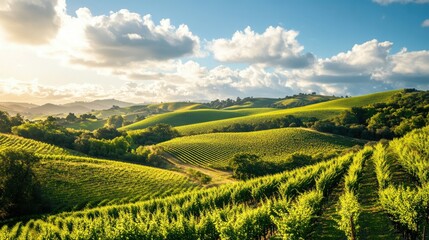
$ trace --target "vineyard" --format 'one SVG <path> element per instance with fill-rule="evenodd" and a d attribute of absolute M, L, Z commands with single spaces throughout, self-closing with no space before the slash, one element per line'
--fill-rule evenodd
<path fill-rule="evenodd" d="M 325 134 L 301 128 L 284 128 L 278 129 L 240 133 L 217 133 L 197 135 L 178 138 L 159 144 L 166 151 L 182 161 L 188 163 L 199 166 L 224 165 L 232 156 L 238 152 L 242 152 L 258 154 L 266 160 L 273 161 L 285 160 L 291 153 L 301 153 L 311 155 L 333 151 L 346 149 L 355 145 L 361 145 L 365 142 L 345 137 Z"/>
<path fill-rule="evenodd" d="M 178 126 L 187 125 L 191 124 L 218 120 L 238 117 L 245 116 L 266 112 L 274 110 L 269 108 L 252 108 L 250 109 L 228 110 L 202 109 L 192 110 L 184 110 L 160 114 L 155 115 L 143 120 L 126 126 L 120 129 L 127 130 L 134 130 L 141 129 L 161 123 L 169 124 L 173 126 Z"/>
<path fill-rule="evenodd" d="M 67 150 L 48 144 L 11 135 L 0 134 L 0 140 L 1 148 L 12 147 L 15 149 L 21 149 L 33 152 L 42 159 L 35 167 L 35 173 L 41 184 L 42 191 L 54 212 L 58 211 L 76 209 L 81 209 L 86 207 L 139 201 L 157 197 L 161 197 L 188 191 L 199 188 L 199 186 L 191 181 L 183 175 L 175 172 L 139 165 L 92 158 L 74 155 L 72 151 Z"/>
<path fill-rule="evenodd" d="M 0 239 L 177 239 L 266 239 L 272 237 L 287 239 L 322 239 L 332 234 L 317 225 L 326 225 L 322 216 L 327 207 L 325 203 L 334 204 L 336 211 L 331 217 L 335 219 L 335 226 L 330 226 L 341 235 L 341 239 L 356 239 L 357 236 L 369 239 L 384 238 L 376 231 L 365 232 L 381 221 L 395 230 L 383 236 L 392 239 L 408 238 L 413 239 L 425 233 L 428 214 L 427 164 L 429 144 L 429 127 L 411 133 L 386 145 L 381 144 L 323 162 L 274 175 L 208 189 L 178 194 L 160 199 L 108 206 L 54 215 L 41 219 L 35 219 L 23 224 L 1 227 Z M 400 181 L 395 181 L 398 172 L 412 176 L 411 181 L 415 181 L 415 187 L 404 187 Z M 377 197 L 370 209 L 365 207 L 368 203 L 367 195 L 358 193 L 363 189 L 375 193 Z M 376 175 L 376 181 L 372 181 L 369 189 L 361 185 L 369 175 Z M 330 201 L 333 189 L 340 189 L 340 193 L 337 201 Z M 380 213 L 368 214 L 375 208 L 381 208 Z"/>
<path fill-rule="evenodd" d="M 354 107 L 363 106 L 374 103 L 383 102 L 399 91 L 395 90 L 396 91 L 391 91 L 367 95 L 357 97 L 345 98 L 299 107 L 287 109 L 283 109 L 245 116 L 206 122 L 195 123 L 177 127 L 177 129 L 182 135 L 186 135 L 211 132 L 214 129 L 220 129 L 237 123 L 246 124 L 252 124 L 283 117 L 287 115 L 292 115 L 296 117 L 308 118 L 313 117 L 320 119 L 328 119 L 338 115 L 338 114 L 347 109 Z"/>
<path fill-rule="evenodd" d="M 18 136 L 3 134 L 0 133 L 0 150 L 3 148 L 12 147 L 15 149 L 20 149 L 29 151 L 41 155 L 68 155 L 73 154 L 72 151 L 68 150 L 49 144 L 29 139 L 23 138 Z"/>

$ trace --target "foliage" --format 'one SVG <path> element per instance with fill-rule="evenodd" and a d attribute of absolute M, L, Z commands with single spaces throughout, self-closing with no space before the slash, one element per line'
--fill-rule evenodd
<path fill-rule="evenodd" d="M 418 235 L 425 239 L 425 228 L 428 223 L 429 196 L 427 171 L 428 167 L 427 158 L 428 154 L 427 141 L 429 134 L 428 127 L 422 129 L 413 131 L 402 138 L 393 141 L 386 147 L 382 147 L 378 145 L 374 154 L 375 157 L 377 177 L 382 186 L 379 191 L 379 199 L 383 208 L 397 225 L 399 229 L 403 234 L 404 238 L 409 239 L 416 239 Z M 389 163 L 386 159 L 386 151 L 392 152 L 391 157 L 399 163 L 411 174 L 415 176 L 418 180 L 421 187 L 412 188 L 401 185 L 395 187 L 391 181 L 390 174 L 387 168 Z"/>
<path fill-rule="evenodd" d="M 288 183 L 292 179 L 298 178 L 313 179 L 313 181 L 305 181 L 294 185 L 294 192 L 302 192 L 307 191 L 309 187 L 314 186 L 314 178 L 331 164 L 338 164 L 343 165 L 345 158 L 322 163 L 280 174 L 231 185 L 224 185 L 218 188 L 214 188 L 181 194 L 165 198 L 124 205 L 119 205 L 90 209 L 78 212 L 65 213 L 51 216 L 42 220 L 32 221 L 25 224 L 18 224 L 13 227 L 3 227 L 0 231 L 0 235 L 7 239 L 18 231 L 18 235 L 33 238 L 50 238 L 57 236 L 68 239 L 80 239 L 84 238 L 107 239 L 127 238 L 140 239 L 211 239 L 219 237 L 236 239 L 249 238 L 266 238 L 274 232 L 275 226 L 271 219 L 275 215 L 274 210 L 280 210 L 284 205 L 284 201 L 279 199 L 279 189 L 270 187 Z M 318 212 L 321 194 L 302 201 L 315 207 L 314 213 Z M 259 205 L 251 192 L 250 189 L 260 189 L 259 196 L 265 196 L 265 201 Z M 309 229 L 308 225 L 303 227 Z M 291 194 L 290 199 L 294 198 Z"/>
<path fill-rule="evenodd" d="M 178 132 L 168 124 L 157 124 L 157 125 L 149 127 L 143 130 L 135 131 L 130 131 L 128 132 L 128 136 L 132 139 L 132 143 L 136 145 L 149 145 L 158 143 L 166 141 L 174 138 L 179 136 Z"/>
<path fill-rule="evenodd" d="M 360 205 L 358 201 L 357 197 L 353 191 L 347 191 L 339 197 L 339 203 L 337 213 L 341 218 L 337 220 L 338 228 L 344 232 L 348 239 L 356 239 L 357 232 L 359 228 L 358 225 L 358 221 L 361 209 Z"/>
<path fill-rule="evenodd" d="M 116 129 L 116 128 L 109 126 L 104 126 L 104 127 L 96 129 L 93 133 L 94 137 L 98 139 L 111 140 L 122 135 L 123 134 Z"/>
<path fill-rule="evenodd" d="M 373 161 L 375 166 L 375 170 L 377 178 L 379 189 L 381 190 L 386 188 L 391 180 L 391 174 L 389 164 L 387 157 L 387 151 L 385 147 L 380 143 L 375 147 L 375 150 L 373 156 Z"/>
<path fill-rule="evenodd" d="M 12 127 L 21 125 L 24 121 L 21 115 L 19 114 L 18 114 L 15 116 L 9 116 L 8 112 L 0 111 L 0 133 L 10 133 L 12 128 Z"/>
<path fill-rule="evenodd" d="M 170 195 L 188 191 L 199 187 L 186 177 L 174 172 L 140 165 L 73 155 L 77 152 L 68 151 L 52 145 L 11 135 L 0 134 L 0 151 L 11 147 L 20 152 L 33 152 L 41 160 L 32 166 L 35 175 L 39 181 L 43 198 L 53 211 L 80 209 L 93 206 L 99 206 L 132 202 Z"/>
<path fill-rule="evenodd" d="M 17 150 L 10 148 L 5 148 L 0 151 L 0 219 L 6 217 L 17 216 L 37 212 L 41 202 L 40 195 L 40 191 L 38 182 L 34 175 L 32 168 L 35 163 L 40 159 L 33 154 L 27 151 Z"/>
<path fill-rule="evenodd" d="M 345 233 L 347 239 L 353 240 L 357 239 L 358 232 L 360 227 L 358 223 L 359 217 L 362 210 L 358 200 L 357 192 L 362 173 L 363 167 L 367 159 L 371 156 L 372 152 L 372 148 L 367 147 L 360 151 L 353 157 L 353 161 L 349 168 L 347 173 L 344 178 L 345 185 L 344 189 L 344 193 L 340 195 L 337 207 L 337 215 L 340 217 L 335 219 L 339 229 Z"/>
<path fill-rule="evenodd" d="M 304 193 L 299 196 L 296 202 L 292 204 L 284 211 L 278 212 L 279 217 L 273 217 L 274 222 L 278 229 L 280 235 L 284 239 L 307 239 L 310 232 L 312 228 L 312 221 L 316 214 L 317 210 L 320 206 L 323 196 L 322 192 L 315 190 Z"/>
<path fill-rule="evenodd" d="M 187 173 L 189 174 L 190 178 L 200 183 L 201 184 L 207 184 L 211 182 L 212 178 L 208 175 L 205 174 L 200 171 L 199 171 L 192 169 L 188 169 Z"/>
<path fill-rule="evenodd" d="M 384 103 L 377 103 L 368 105 L 361 107 L 354 107 L 329 120 L 316 121 L 311 127 L 319 131 L 338 134 L 357 138 L 361 138 L 369 140 L 391 139 L 396 136 L 397 137 L 403 136 L 411 130 L 421 128 L 429 124 L 429 91 L 416 91 L 404 90 L 393 95 L 389 100 Z"/>
<path fill-rule="evenodd" d="M 64 128 L 57 125 L 53 122 L 49 120 L 49 121 L 34 123 L 27 122 L 19 126 L 12 127 L 12 133 L 16 135 L 52 144 L 68 148 L 72 148 L 76 136 L 72 132 L 68 131 Z"/>
<path fill-rule="evenodd" d="M 124 122 L 124 118 L 120 115 L 115 115 L 111 116 L 107 119 L 106 126 L 109 127 L 118 128 L 122 127 Z"/>

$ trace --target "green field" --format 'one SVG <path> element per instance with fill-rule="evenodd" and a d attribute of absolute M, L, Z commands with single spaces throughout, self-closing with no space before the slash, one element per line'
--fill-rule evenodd
<path fill-rule="evenodd" d="M 252 132 L 232 133 L 215 133 L 181 137 L 159 144 L 166 151 L 182 161 L 188 163 L 200 166 L 218 165 L 222 165 L 235 154 L 238 152 L 244 152 L 258 154 L 266 160 L 274 161 L 285 160 L 291 153 L 301 153 L 311 155 L 319 153 L 325 153 L 330 151 L 341 150 L 357 145 L 361 145 L 365 142 L 345 137 L 330 134 L 326 134 L 302 128 L 283 128 L 277 129 Z"/>
<path fill-rule="evenodd" d="M 95 130 L 104 126 L 106 122 L 106 120 L 87 120 L 85 121 L 65 124 L 64 127 L 79 130 L 87 130 L 91 131 Z"/>
<path fill-rule="evenodd" d="M 256 123 L 283 117 L 287 115 L 291 115 L 304 118 L 314 117 L 318 119 L 326 119 L 334 117 L 343 111 L 354 107 L 358 107 L 380 102 L 383 102 L 387 100 L 393 95 L 401 91 L 402 90 L 395 90 L 393 91 L 384 92 L 349 98 L 344 98 L 295 108 L 276 110 L 247 116 L 225 119 L 214 121 L 192 124 L 177 127 L 177 129 L 182 135 L 186 135 L 211 132 L 214 129 L 218 129 L 229 126 L 235 123 L 247 123 L 249 124 Z"/>
<path fill-rule="evenodd" d="M 191 124 L 218 120 L 223 119 L 233 118 L 267 112 L 275 110 L 271 108 L 248 108 L 250 109 L 228 110 L 202 109 L 192 110 L 182 110 L 161 114 L 154 115 L 143 120 L 124 127 L 120 128 L 120 130 L 136 130 L 141 129 L 161 123 L 169 124 L 173 126 L 179 126 Z"/>
<path fill-rule="evenodd" d="M 197 109 L 197 108 L 201 107 L 201 104 L 189 102 L 169 102 L 167 103 L 149 104 L 147 107 L 150 109 L 154 110 L 155 109 L 160 109 L 172 112 L 172 111 L 183 110 Z"/>
<path fill-rule="evenodd" d="M 176 172 L 134 164 L 78 156 L 72 151 L 67 150 L 48 144 L 11 135 L 0 134 L 0 149 L 8 147 L 25 150 L 36 153 L 42 160 L 35 165 L 35 174 L 41 183 L 42 193 L 54 211 L 67 210 L 89 206 L 93 206 L 110 204 L 122 202 L 129 202 L 165 196 L 198 188 L 198 185 L 189 180 L 188 177 Z"/>

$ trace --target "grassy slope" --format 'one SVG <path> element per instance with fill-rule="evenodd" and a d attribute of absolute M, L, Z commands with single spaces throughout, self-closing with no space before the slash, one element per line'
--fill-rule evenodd
<path fill-rule="evenodd" d="M 168 103 L 151 104 L 147 106 L 150 109 L 160 109 L 170 111 L 174 111 L 182 109 L 191 108 L 196 108 L 198 104 L 190 102 L 170 102 Z"/>
<path fill-rule="evenodd" d="M 293 115 L 299 117 L 315 117 L 319 119 L 327 119 L 332 117 L 347 109 L 354 107 L 363 106 L 379 102 L 383 102 L 390 98 L 394 94 L 401 90 L 396 90 L 394 91 L 390 91 L 372 94 L 349 98 L 344 98 L 295 108 L 278 110 L 247 116 L 200 123 L 192 124 L 184 126 L 181 126 L 177 128 L 180 133 L 184 135 L 188 135 L 192 133 L 204 133 L 209 132 L 214 129 L 217 129 L 231 125 L 235 123 L 253 123 L 265 121 L 283 117 L 287 115 Z"/>
<path fill-rule="evenodd" d="M 248 152 L 258 154 L 265 159 L 274 161 L 284 159 L 292 153 L 297 152 L 312 154 L 334 150 L 338 150 L 351 147 L 357 144 L 363 144 L 363 142 L 353 139 L 335 135 L 321 133 L 301 128 L 284 128 L 278 129 L 239 133 L 215 133 L 190 136 L 178 138 L 159 144 L 168 152 L 184 162 L 202 166 L 206 166 L 210 164 L 223 164 L 237 152 Z"/>
<path fill-rule="evenodd" d="M 106 120 L 87 120 L 87 121 L 72 123 L 67 124 L 63 127 L 79 130 L 81 130 L 82 129 L 91 131 L 95 130 L 104 126 L 106 122 Z"/>
<path fill-rule="evenodd" d="M 338 97 L 331 96 L 317 95 L 298 95 L 293 97 L 278 101 L 275 103 L 277 106 L 281 106 L 287 108 L 289 108 L 299 106 L 303 106 L 316 103 L 318 102 L 322 102 L 337 99 Z"/>
<path fill-rule="evenodd" d="M 0 149 L 6 147 L 10 147 L 18 149 L 25 149 L 36 153 L 43 158 L 35 167 L 35 172 L 37 177 L 41 183 L 43 195 L 50 203 L 54 211 L 83 207 L 87 204 L 95 205 L 102 204 L 134 201 L 165 196 L 189 190 L 198 187 L 186 177 L 178 173 L 170 171 L 145 166 L 114 161 L 76 156 L 73 151 L 63 149 L 55 146 L 32 140 L 10 135 L 0 134 Z"/>
<path fill-rule="evenodd" d="M 161 123 L 165 123 L 174 126 L 179 126 L 210 121 L 213 121 L 221 119 L 234 118 L 243 116 L 247 116 L 260 113 L 272 111 L 275 109 L 267 108 L 248 108 L 250 109 L 230 110 L 201 109 L 193 110 L 184 110 L 161 114 L 152 116 L 147 118 L 143 120 L 121 128 L 121 130 L 134 130 L 141 129 Z"/>

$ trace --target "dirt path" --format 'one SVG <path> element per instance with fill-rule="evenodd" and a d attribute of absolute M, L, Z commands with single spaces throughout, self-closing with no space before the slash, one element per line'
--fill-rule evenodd
<path fill-rule="evenodd" d="M 212 179 L 210 183 L 204 186 L 209 187 L 216 186 L 228 183 L 236 182 L 237 181 L 232 178 L 232 174 L 230 172 L 222 171 L 211 168 L 205 167 L 206 168 L 185 163 L 176 158 L 172 155 L 162 150 L 161 155 L 172 164 L 180 171 L 186 174 L 190 168 L 194 170 L 199 171 L 211 177 Z"/>

